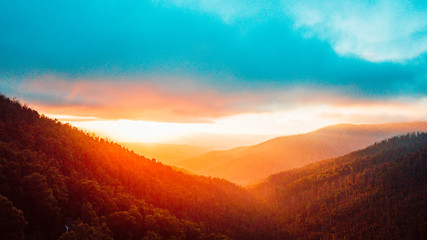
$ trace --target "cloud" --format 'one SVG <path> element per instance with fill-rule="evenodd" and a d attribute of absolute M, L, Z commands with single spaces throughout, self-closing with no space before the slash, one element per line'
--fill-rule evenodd
<path fill-rule="evenodd" d="M 220 17 L 224 22 L 228 24 L 232 24 L 242 18 L 247 19 L 245 18 L 255 17 L 259 18 L 259 15 L 264 14 L 267 7 L 273 5 L 271 1 L 258 0 L 260 1 L 252 0 L 243 1 L 239 0 L 173 0 L 155 0 L 153 1 L 164 6 L 176 6 L 182 8 L 189 9 L 205 13 L 214 14 Z"/>
<path fill-rule="evenodd" d="M 17 97 L 45 114 L 65 115 L 64 119 L 76 121 L 81 121 L 109 119 L 124 119 L 166 122 L 212 122 L 222 118 L 248 114 L 266 114 L 274 120 L 274 114 L 280 112 L 284 114 L 301 109 L 311 109 L 317 113 L 316 109 L 333 108 L 333 112 L 321 112 L 326 115 L 341 114 L 333 118 L 348 121 L 349 109 L 355 110 L 358 114 L 364 112 L 374 115 L 379 112 L 387 112 L 396 115 L 393 119 L 405 119 L 401 116 L 408 116 L 408 120 L 414 118 L 414 112 L 424 112 L 419 109 L 427 109 L 426 104 L 422 97 L 395 97 L 376 99 L 349 96 L 342 93 L 338 90 L 316 86 L 296 86 L 285 88 L 230 91 L 221 91 L 199 84 L 195 79 L 186 79 L 162 77 L 123 79 L 119 81 L 115 79 L 93 79 L 79 78 L 70 80 L 53 75 L 43 75 L 36 77 L 22 80 L 9 85 L 3 85 L 2 92 L 11 97 Z M 244 122 L 252 122 L 249 117 Z M 295 118 L 296 123 L 302 119 Z M 318 120 L 320 115 L 315 115 Z M 235 129 L 240 128 L 236 124 Z"/>
<path fill-rule="evenodd" d="M 325 34 L 330 32 L 327 27 L 330 22 L 322 11 L 320 23 L 301 25 L 302 33 L 292 28 L 299 12 L 297 8 L 291 18 L 287 16 L 281 1 L 188 1 L 104 1 L 102 5 L 90 2 L 77 0 L 70 4 L 59 1 L 52 3 L 29 1 L 25 8 L 17 3 L 0 3 L 0 77 L 5 80 L 9 77 L 23 78 L 29 75 L 54 74 L 65 76 L 69 79 L 100 79 L 145 78 L 158 75 L 173 76 L 177 79 L 190 78 L 217 91 L 232 92 L 296 87 L 295 85 L 339 89 L 347 94 L 376 98 L 391 96 L 424 94 L 427 86 L 425 62 L 427 54 L 405 64 L 385 62 L 375 63 L 345 55 L 338 55 L 328 42 L 332 39 L 320 40 L 315 29 L 325 29 Z M 399 39 L 395 41 L 417 50 L 416 46 Z M 301 34 L 310 31 L 316 37 L 304 38 Z M 397 44 L 398 51 L 411 52 Z M 383 42 L 392 37 L 401 31 L 393 35 L 385 35 Z M 379 50 L 388 44 L 373 47 Z M 331 16 L 340 11 L 332 9 Z M 424 35 L 420 33 L 419 38 L 424 40 Z"/>
<path fill-rule="evenodd" d="M 291 16 L 294 21 L 294 26 L 306 34 L 306 36 L 315 36 L 330 42 L 336 52 L 341 55 L 353 55 L 373 62 L 390 61 L 404 62 L 404 61 L 415 58 L 426 52 L 427 48 L 427 13 L 426 15 L 427 6 L 421 3 L 417 4 L 410 1 L 396 0 L 390 1 L 386 0 L 374 1 L 343 1 L 339 0 L 317 1 L 304 1 L 288 1 L 284 3 L 286 12 Z"/>
<path fill-rule="evenodd" d="M 338 54 L 346 56 L 355 56 L 373 62 L 391 61 L 400 62 L 416 58 L 427 51 L 427 36 L 426 32 L 427 26 L 427 5 L 419 1 L 395 0 L 365 1 L 347 0 L 330 0 L 324 1 L 308 0 L 274 1 L 244 1 L 234 0 L 230 1 L 216 0 L 212 1 L 204 0 L 160 0 L 155 2 L 219 16 L 227 24 L 241 23 L 248 25 L 253 25 L 271 18 L 281 19 L 286 22 L 286 17 L 290 17 L 295 28 L 301 30 L 306 37 L 316 37 L 329 42 Z"/>
<path fill-rule="evenodd" d="M 424 121 L 427 119 L 427 98 L 414 99 L 396 99 L 387 101 L 383 101 L 344 103 L 340 103 L 328 106 L 315 114 L 314 118 L 334 120 L 340 122 L 367 123 L 376 123 L 399 122 Z"/>
<path fill-rule="evenodd" d="M 8 95 L 22 99 L 37 109 L 48 114 L 88 117 L 94 117 L 98 119 L 122 119 L 145 120 L 173 122 L 205 122 L 218 117 L 248 111 L 259 104 L 259 97 L 244 93 L 236 94 L 221 93 L 210 89 L 199 89 L 195 90 L 195 86 L 190 86 L 191 80 L 176 79 L 168 84 L 168 80 L 150 79 L 139 81 L 132 79 L 117 81 L 109 79 L 74 79 L 70 81 L 48 75 L 44 75 L 34 79 L 22 80 L 12 88 L 5 89 Z"/>

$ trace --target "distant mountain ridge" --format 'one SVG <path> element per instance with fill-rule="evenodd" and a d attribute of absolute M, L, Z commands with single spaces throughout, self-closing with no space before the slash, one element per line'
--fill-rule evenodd
<path fill-rule="evenodd" d="M 426 239 L 427 235 L 427 167 L 427 132 L 397 136 L 337 158 L 324 160 L 296 169 L 286 171 L 270 176 L 262 182 L 249 188 L 252 193 L 263 200 L 276 209 L 275 220 L 282 225 L 278 228 L 287 234 L 282 238 L 293 239 L 420 239 Z"/>
<path fill-rule="evenodd" d="M 138 155 L 115 143 L 89 134 L 69 125 L 48 118 L 27 107 L 0 95 L 0 239 L 71 240 L 81 239 L 154 240 L 177 239 L 223 240 L 342 239 L 427 239 L 427 139 L 427 133 L 409 134 L 394 137 L 337 158 L 324 160 L 270 176 L 260 183 L 244 189 L 225 180 L 185 174 L 174 170 L 170 167 Z M 236 148 L 234 154 L 244 153 L 249 147 Z M 330 128 L 319 132 L 329 132 Z"/>
<path fill-rule="evenodd" d="M 203 154 L 197 157 L 177 162 L 177 166 L 181 167 L 197 174 L 215 177 L 223 178 L 242 185 L 253 183 L 261 180 L 270 175 L 278 172 L 303 166 L 323 159 L 336 157 L 370 145 L 378 141 L 400 134 L 417 131 L 427 131 L 427 122 L 412 122 L 407 123 L 367 124 L 356 125 L 354 124 L 341 124 L 325 127 L 309 133 L 275 138 L 256 145 L 245 147 L 236 148 L 224 151 L 215 151 Z"/>

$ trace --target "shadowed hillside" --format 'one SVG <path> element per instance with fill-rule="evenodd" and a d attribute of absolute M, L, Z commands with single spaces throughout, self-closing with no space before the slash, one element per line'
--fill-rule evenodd
<path fill-rule="evenodd" d="M 64 240 L 115 239 L 156 240 L 177 239 L 263 239 L 426 239 L 427 220 L 427 133 L 409 134 L 392 138 L 364 149 L 335 159 L 325 160 L 297 169 L 286 171 L 269 177 L 263 182 L 246 189 L 224 180 L 191 175 L 176 171 L 170 167 L 136 154 L 115 143 L 90 135 L 71 126 L 45 117 L 15 101 L 0 96 L 0 239 L 59 239 Z M 249 148 L 234 149 L 236 156 L 245 152 Z"/>
<path fill-rule="evenodd" d="M 125 149 L 119 145 L 87 134 L 69 125 L 41 116 L 36 112 L 0 95 L 0 208 L 0 239 L 106 239 L 228 239 L 225 235 L 238 239 L 259 239 L 269 234 L 269 222 L 263 217 L 266 212 L 261 204 L 240 187 L 226 181 L 184 174 L 158 162 L 150 160 Z"/>
<path fill-rule="evenodd" d="M 427 133 L 419 133 L 395 137 L 364 149 L 335 159 L 327 160 L 312 164 L 305 167 L 276 174 L 269 177 L 263 182 L 251 188 L 253 193 L 277 209 L 275 218 L 280 224 L 280 228 L 289 239 L 427 239 Z"/>
<path fill-rule="evenodd" d="M 373 125 L 363 125 L 341 124 L 327 127 L 305 134 L 295 135 L 276 138 L 253 146 L 237 148 L 225 151 L 216 151 L 203 154 L 197 157 L 179 162 L 177 166 L 190 170 L 192 172 L 203 175 L 223 178 L 239 184 L 249 184 L 261 180 L 271 174 L 286 170 L 300 167 L 313 162 L 328 158 L 336 157 L 370 145 L 380 140 L 404 133 L 416 131 L 427 131 L 427 122 L 416 122 L 414 123 L 400 123 Z"/>

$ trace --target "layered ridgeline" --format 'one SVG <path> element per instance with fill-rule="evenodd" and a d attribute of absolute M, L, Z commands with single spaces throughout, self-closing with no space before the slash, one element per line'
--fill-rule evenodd
<path fill-rule="evenodd" d="M 363 125 L 341 124 L 327 127 L 305 134 L 295 135 L 276 138 L 257 145 L 236 148 L 224 151 L 214 151 L 189 159 L 176 163 L 177 166 L 198 174 L 215 177 L 223 178 L 236 183 L 244 185 L 257 182 L 272 174 L 282 171 L 300 167 L 324 159 L 336 157 L 368 146 L 384 139 L 400 134 L 417 131 L 427 131 L 427 122 L 415 122 L 413 123 L 401 123 L 370 125 Z"/>
<path fill-rule="evenodd" d="M 299 169 L 284 172 L 271 176 L 264 182 L 252 187 L 251 191 L 256 195 L 277 209 L 275 218 L 279 223 L 284 238 L 298 239 L 427 239 L 427 133 L 417 133 L 392 138 L 364 149 L 335 159 L 321 161 Z"/>
<path fill-rule="evenodd" d="M 317 163 L 271 176 L 261 183 L 249 189 L 243 189 L 227 181 L 185 174 L 155 161 L 144 158 L 116 144 L 89 135 L 70 126 L 47 118 L 28 108 L 1 96 L 0 101 L 0 239 L 195 239 L 314 239 L 426 239 L 427 221 L 427 133 L 415 134 L 396 137 L 342 157 Z"/>
<path fill-rule="evenodd" d="M 142 239 L 227 239 L 226 235 L 235 239 L 252 239 L 273 238 L 269 220 L 265 216 L 268 211 L 245 190 L 224 180 L 188 175 L 138 155 L 117 144 L 89 135 L 69 125 L 41 116 L 36 112 L 0 95 L 0 239 Z"/>

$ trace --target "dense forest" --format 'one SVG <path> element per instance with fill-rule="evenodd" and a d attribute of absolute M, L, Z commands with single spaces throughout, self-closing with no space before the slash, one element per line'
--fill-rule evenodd
<path fill-rule="evenodd" d="M 0 238 L 53 239 L 139 239 L 143 238 L 152 239 L 227 239 L 227 236 L 237 239 L 260 239 L 270 232 L 265 206 L 251 196 L 244 189 L 224 180 L 188 175 L 174 170 L 170 167 L 138 155 L 112 142 L 92 136 L 73 127 L 40 115 L 35 111 L 2 96 L 0 100 L 0 189 L 2 209 Z"/>
<path fill-rule="evenodd" d="M 271 176 L 263 182 L 246 189 L 224 180 L 185 174 L 151 159 L 138 155 L 122 146 L 46 117 L 15 100 L 0 95 L 0 239 L 332 239 L 425 239 L 427 226 L 427 133 L 421 133 L 398 136 L 336 159 L 327 160 Z"/>
<path fill-rule="evenodd" d="M 427 239 L 427 133 L 414 133 L 392 138 L 359 151 L 351 153 L 339 158 L 323 161 L 295 170 L 283 172 L 269 177 L 266 181 L 255 186 L 250 190 L 277 209 L 276 217 L 280 222 L 280 229 L 293 239 Z"/>

